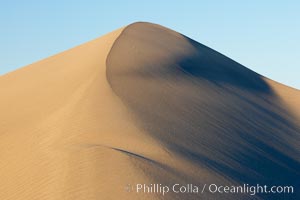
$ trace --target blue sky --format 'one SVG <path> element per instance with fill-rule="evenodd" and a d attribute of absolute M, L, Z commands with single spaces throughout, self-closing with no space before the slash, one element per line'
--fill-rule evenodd
<path fill-rule="evenodd" d="M 241 1 L 237 0 L 187 0 L 183 1 L 169 0 L 153 0 L 149 1 L 137 0 L 79 0 L 75 1 L 53 0 L 49 1 L 39 0 L 18 1 L 14 0 L 0 0 L 0 74 L 3 74 L 65 50 L 98 37 L 122 26 L 138 21 L 146 21 L 161 24 L 184 34 L 224 54 L 251 69 L 263 75 L 293 87 L 300 88 L 300 1 L 288 0 L 284 1 L 264 0 Z"/>

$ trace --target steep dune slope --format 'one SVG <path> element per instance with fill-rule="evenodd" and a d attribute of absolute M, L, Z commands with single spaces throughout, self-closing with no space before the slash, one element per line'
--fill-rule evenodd
<path fill-rule="evenodd" d="M 126 28 L 114 44 L 107 61 L 107 74 L 109 82 L 115 92 L 135 115 L 137 124 L 152 137 L 161 142 L 173 153 L 187 159 L 196 165 L 209 169 L 209 174 L 217 174 L 239 183 L 278 185 L 290 184 L 299 187 L 300 173 L 300 153 L 299 146 L 300 142 L 299 111 L 295 103 L 299 97 L 299 91 L 281 85 L 265 78 L 211 49 L 179 34 L 158 25 L 137 23 Z M 197 178 L 201 179 L 201 173 Z"/>
<path fill-rule="evenodd" d="M 126 190 L 136 183 L 150 184 L 155 183 L 170 185 L 175 183 L 200 185 L 212 183 L 227 185 L 246 183 L 252 184 L 293 185 L 299 189 L 300 169 L 299 131 L 300 113 L 296 103 L 300 100 L 300 91 L 285 86 L 263 77 L 220 54 L 178 33 L 157 25 L 146 23 L 135 23 L 92 41 L 0 77 L 0 199 L 155 199 L 281 199 L 294 199 L 299 197 L 299 193 L 291 195 L 260 195 L 252 196 L 240 194 L 213 194 L 169 193 L 164 196 L 153 193 L 138 193 Z"/>

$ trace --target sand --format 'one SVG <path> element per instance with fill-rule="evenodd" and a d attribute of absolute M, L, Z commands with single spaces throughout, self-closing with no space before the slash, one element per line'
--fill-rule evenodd
<path fill-rule="evenodd" d="M 300 110 L 297 104 L 300 100 L 300 91 L 273 81 L 254 72 L 221 54 L 174 31 L 158 25 L 147 23 L 134 23 L 87 43 L 4 75 L 0 77 L 0 199 L 129 199 L 281 199 L 300 199 L 299 191 L 289 195 L 272 195 L 212 194 L 208 192 L 201 194 L 181 194 L 169 193 L 165 195 L 128 192 L 126 185 L 159 183 L 169 185 L 176 183 L 199 185 L 213 183 L 227 185 L 247 183 L 251 184 L 292 185 L 299 189 L 300 172 Z"/>

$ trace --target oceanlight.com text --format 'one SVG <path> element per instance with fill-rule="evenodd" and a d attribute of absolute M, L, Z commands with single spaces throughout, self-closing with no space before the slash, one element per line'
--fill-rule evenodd
<path fill-rule="evenodd" d="M 187 193 L 202 194 L 207 192 L 213 194 L 217 193 L 222 194 L 247 194 L 251 195 L 262 194 L 279 194 L 283 193 L 288 194 L 294 194 L 294 186 L 282 186 L 278 185 L 274 186 L 262 185 L 258 184 L 254 185 L 245 184 L 239 185 L 229 185 L 207 184 L 200 185 L 190 184 L 182 184 L 176 183 L 172 185 L 165 185 L 157 183 L 149 184 L 144 184 L 138 183 L 133 185 L 129 184 L 124 188 L 128 192 L 132 192 L 150 194 L 158 194 L 165 195 L 168 193 Z"/>

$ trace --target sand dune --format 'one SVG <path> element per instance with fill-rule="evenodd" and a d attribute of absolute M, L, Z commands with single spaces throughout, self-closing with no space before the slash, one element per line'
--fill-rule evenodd
<path fill-rule="evenodd" d="M 283 85 L 260 75 L 221 54 L 178 33 L 158 25 L 147 23 L 135 23 L 87 43 L 7 74 L 0 77 L 0 199 L 163 199 L 300 199 L 300 110 L 297 104 L 300 100 L 300 91 Z M 254 196 L 247 194 L 213 194 L 207 191 L 202 194 L 183 193 L 179 194 L 171 192 L 163 196 L 157 193 L 138 193 L 126 190 L 128 184 L 133 185 L 137 183 L 171 185 L 175 183 L 200 185 L 213 183 L 223 185 L 257 184 L 278 185 L 293 185 L 295 189 L 294 194 L 258 194 Z"/>

